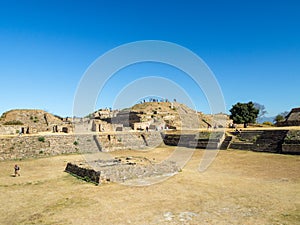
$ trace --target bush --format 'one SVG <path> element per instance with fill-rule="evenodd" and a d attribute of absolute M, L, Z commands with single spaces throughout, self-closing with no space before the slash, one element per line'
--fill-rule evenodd
<path fill-rule="evenodd" d="M 11 120 L 13 121 L 8 121 L 3 124 L 5 125 L 23 125 L 23 123 L 21 121 L 17 120 Z"/>
<path fill-rule="evenodd" d="M 73 143 L 76 147 L 79 143 L 77 141 L 74 141 Z"/>
<path fill-rule="evenodd" d="M 38 136 L 38 141 L 43 142 L 45 142 L 45 137 L 41 136 L 39 138 Z"/>
<path fill-rule="evenodd" d="M 87 182 L 91 182 L 91 181 L 90 177 L 86 176 L 82 179 L 85 180 Z"/>
<path fill-rule="evenodd" d="M 263 121 L 263 125 L 271 126 L 275 125 L 273 123 L 269 121 L 265 121 L 264 123 Z"/>

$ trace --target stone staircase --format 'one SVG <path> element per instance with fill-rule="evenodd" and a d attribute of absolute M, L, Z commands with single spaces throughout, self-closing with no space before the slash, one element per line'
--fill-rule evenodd
<path fill-rule="evenodd" d="M 226 134 L 224 141 L 221 143 L 220 150 L 227 150 L 233 138 L 232 136 L 227 136 Z"/>
<path fill-rule="evenodd" d="M 77 143 L 78 141 L 78 146 L 80 150 L 80 152 L 85 153 L 97 152 L 101 151 L 101 146 L 98 141 L 96 135 L 92 134 L 76 134 L 75 137 Z"/>
<path fill-rule="evenodd" d="M 200 127 L 200 123 L 197 112 L 189 108 L 184 106 L 181 104 L 175 102 L 174 105 L 174 106 L 178 113 L 180 121 L 180 123 L 179 127 L 182 129 L 188 130 L 191 129 L 197 129 Z"/>
<path fill-rule="evenodd" d="M 237 134 L 234 133 L 236 132 L 231 132 L 232 138 L 231 142 L 229 144 L 228 148 L 232 149 L 245 150 L 252 150 L 253 146 L 256 141 L 256 140 L 263 132 L 264 131 L 256 130 L 251 130 L 247 131 L 242 131 L 241 133 Z"/>

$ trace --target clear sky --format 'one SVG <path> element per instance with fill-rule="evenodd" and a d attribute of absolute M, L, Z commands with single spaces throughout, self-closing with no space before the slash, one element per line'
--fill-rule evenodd
<path fill-rule="evenodd" d="M 176 43 L 189 49 L 203 59 L 213 72 L 222 90 L 228 112 L 232 105 L 238 102 L 254 101 L 265 106 L 268 112 L 267 116 L 272 116 L 300 105 L 300 2 L 295 0 L 269 1 L 195 0 L 123 1 L 78 1 L 72 0 L 52 1 L 0 1 L 0 74 L 1 78 L 0 99 L 0 113 L 17 108 L 38 108 L 63 116 L 72 116 L 74 95 L 81 79 L 90 64 L 107 51 L 125 43 L 143 40 L 162 40 Z M 198 110 L 210 113 L 205 98 L 189 78 L 175 68 L 157 63 L 144 63 L 140 65 L 133 65 L 115 74 L 99 96 L 97 104 L 98 108 L 113 106 L 116 96 L 130 83 L 144 76 L 159 76 L 172 80 L 185 90 Z M 177 97 L 173 92 L 167 98 Z"/>

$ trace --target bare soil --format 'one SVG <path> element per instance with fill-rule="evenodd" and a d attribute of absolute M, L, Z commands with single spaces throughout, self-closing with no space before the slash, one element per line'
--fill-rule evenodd
<path fill-rule="evenodd" d="M 165 181 L 157 184 L 142 187 L 128 186 L 117 183 L 112 183 L 96 186 L 78 179 L 63 171 L 68 161 L 82 160 L 82 155 L 66 155 L 36 159 L 29 159 L 18 161 L 8 161 L 0 162 L 0 224 L 299 224 L 300 218 L 300 157 L 293 155 L 285 155 L 239 151 L 220 151 L 212 165 L 205 172 L 199 173 L 198 168 L 204 150 L 196 150 L 191 159 L 181 172 Z M 160 161 L 170 154 L 174 148 L 158 148 L 149 152 L 141 151 L 121 151 L 112 153 L 113 156 L 141 156 Z M 21 167 L 21 177 L 13 177 L 13 168 L 16 163 Z"/>

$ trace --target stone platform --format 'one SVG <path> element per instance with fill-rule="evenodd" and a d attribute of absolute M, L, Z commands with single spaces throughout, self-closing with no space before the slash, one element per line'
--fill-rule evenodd
<path fill-rule="evenodd" d="M 109 182 L 117 182 L 122 183 L 134 179 L 140 179 L 177 173 L 180 169 L 175 162 L 169 161 L 165 161 L 160 163 L 156 163 L 144 157 L 133 157 L 117 157 L 113 159 L 106 160 L 102 160 L 98 159 L 93 161 L 85 162 L 68 163 L 65 170 L 67 172 L 77 176 L 87 181 L 90 181 L 97 184 Z"/>

